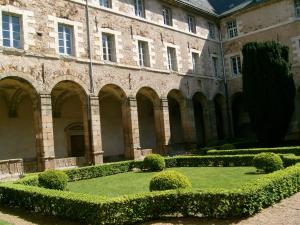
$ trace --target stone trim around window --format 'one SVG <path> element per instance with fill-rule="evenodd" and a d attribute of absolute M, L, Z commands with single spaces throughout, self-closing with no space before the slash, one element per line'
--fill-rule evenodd
<path fill-rule="evenodd" d="M 83 29 L 83 25 L 81 22 L 73 21 L 56 17 L 54 16 L 48 16 L 48 22 L 47 26 L 52 30 L 49 32 L 49 36 L 55 40 L 49 44 L 49 47 L 54 50 L 57 55 L 60 55 L 59 51 L 58 32 L 58 24 L 63 24 L 74 27 L 73 28 L 73 56 L 79 58 L 84 57 L 85 52 L 84 45 L 84 38 L 83 40 L 84 34 Z"/>
<path fill-rule="evenodd" d="M 22 48 L 21 49 L 25 50 L 25 51 L 30 49 L 30 46 L 34 46 L 35 44 L 35 37 L 34 37 L 36 33 L 36 23 L 34 15 L 34 12 L 26 10 L 23 10 L 16 7 L 9 5 L 5 5 L 7 6 L 0 6 L 0 46 L 4 47 L 3 46 L 2 25 L 2 14 L 5 13 L 10 14 L 14 14 L 20 16 L 21 22 L 21 44 Z"/>
<path fill-rule="evenodd" d="M 122 58 L 123 58 L 123 54 L 120 52 L 123 50 L 122 37 L 122 33 L 119 31 L 114 30 L 107 28 L 100 28 L 99 27 L 98 32 L 95 33 L 95 41 L 94 43 L 95 49 L 94 53 L 96 57 L 102 61 L 103 61 L 103 57 L 102 40 L 102 33 L 106 33 L 110 34 L 114 36 L 115 43 L 115 56 L 116 62 L 114 63 L 120 63 Z"/>
<path fill-rule="evenodd" d="M 190 48 L 189 51 L 189 70 L 193 72 L 192 73 L 196 74 L 197 75 L 202 74 L 203 72 L 203 60 L 201 60 L 201 56 L 202 52 L 201 50 L 193 49 L 195 48 Z M 199 55 L 200 61 L 199 67 L 199 71 L 193 71 L 194 68 L 193 67 L 192 54 L 195 53 Z"/>
<path fill-rule="evenodd" d="M 180 48 L 180 46 L 170 43 L 164 43 L 164 47 L 163 54 L 164 65 L 165 69 L 169 71 L 168 66 L 168 56 L 167 49 L 168 47 L 175 48 L 176 50 L 177 67 L 177 71 L 173 71 L 173 72 L 180 73 L 180 70 L 181 72 L 183 68 L 182 65 L 182 58 Z"/>
<path fill-rule="evenodd" d="M 134 60 L 137 64 L 139 67 L 139 54 L 138 43 L 139 41 L 143 41 L 148 43 L 148 47 L 150 63 L 150 68 L 153 68 L 156 63 L 155 46 L 154 48 L 153 40 L 142 36 L 134 35 L 133 36 L 133 44 Z"/>
<path fill-rule="evenodd" d="M 231 60 L 231 58 L 236 56 L 240 56 L 241 62 L 241 67 L 242 65 L 243 58 L 241 52 L 234 52 L 236 53 L 232 53 L 224 56 L 224 60 L 225 66 L 224 64 L 226 75 L 229 78 L 236 78 L 241 76 L 241 73 L 237 75 L 233 75 Z"/>

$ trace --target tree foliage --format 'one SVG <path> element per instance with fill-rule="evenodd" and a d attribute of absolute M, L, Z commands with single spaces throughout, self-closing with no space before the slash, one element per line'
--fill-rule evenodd
<path fill-rule="evenodd" d="M 287 133 L 288 129 L 295 107 L 294 103 L 296 91 L 290 64 L 289 61 L 289 51 L 288 47 L 275 42 L 266 42 L 262 43 L 253 42 L 246 44 L 243 48 L 243 87 L 245 102 L 248 108 L 252 125 L 259 141 L 267 145 L 275 145 L 282 142 Z"/>

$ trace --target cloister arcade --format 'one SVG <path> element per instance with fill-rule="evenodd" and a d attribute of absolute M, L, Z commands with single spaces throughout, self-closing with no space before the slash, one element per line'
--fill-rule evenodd
<path fill-rule="evenodd" d="M 196 92 L 191 98 L 187 98 L 181 91 L 176 89 L 170 90 L 166 96 L 161 96 L 151 87 L 142 87 L 137 91 L 135 96 L 127 93 L 119 86 L 114 84 L 108 84 L 102 87 L 97 95 L 90 96 L 84 87 L 75 81 L 65 80 L 57 82 L 48 93 L 40 93 L 25 79 L 14 77 L 6 77 L 0 81 L 0 160 L 22 159 L 26 171 L 37 171 L 52 168 L 63 168 L 81 165 L 95 164 L 123 159 L 132 159 L 137 158 L 145 151 L 163 154 L 170 154 L 174 151 L 182 151 L 198 146 L 204 146 L 209 142 L 223 139 L 230 136 L 227 122 L 225 97 L 218 93 L 211 101 L 201 92 Z M 232 109 L 242 114 L 238 109 L 238 103 L 234 102 Z M 240 122 L 235 119 L 235 129 L 238 129 Z"/>

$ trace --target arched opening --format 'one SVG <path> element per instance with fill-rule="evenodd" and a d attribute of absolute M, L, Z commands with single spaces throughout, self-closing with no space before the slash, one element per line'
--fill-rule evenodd
<path fill-rule="evenodd" d="M 159 147 L 159 141 L 161 141 L 161 136 L 160 138 L 161 133 L 160 118 L 161 114 L 160 105 L 160 100 L 156 92 L 149 88 L 143 88 L 138 91 L 136 98 L 137 98 L 138 115 L 139 123 L 140 144 L 142 149 L 152 149 L 153 151 L 158 153 Z"/>
<path fill-rule="evenodd" d="M 207 106 L 207 102 L 206 98 L 202 93 L 198 92 L 193 96 L 193 99 L 194 115 L 195 121 L 196 134 L 197 144 L 199 146 L 204 146 L 206 142 L 205 121 L 204 116 L 205 110 Z"/>
<path fill-rule="evenodd" d="M 244 138 L 244 137 L 248 137 L 253 135 L 253 132 L 251 127 L 249 114 L 245 104 L 244 101 L 243 96 L 241 92 L 234 94 L 232 102 L 232 109 L 233 125 L 235 137 Z"/>
<path fill-rule="evenodd" d="M 226 108 L 225 103 L 225 99 L 223 95 L 219 94 L 217 94 L 214 99 L 215 112 L 216 120 L 216 125 L 218 138 L 219 140 L 223 140 L 225 137 L 226 130 L 225 129 Z"/>
<path fill-rule="evenodd" d="M 86 162 L 88 158 L 89 144 L 87 110 L 87 97 L 83 88 L 79 85 L 71 81 L 62 81 L 53 88 L 51 95 L 52 99 L 53 121 L 55 155 L 57 159 L 57 167 L 64 167 L 75 166 Z"/>
<path fill-rule="evenodd" d="M 185 142 L 184 138 L 184 134 L 182 120 L 182 116 L 181 112 L 182 112 L 181 108 L 183 103 L 183 97 L 180 92 L 179 90 L 172 90 L 168 95 L 169 115 L 170 122 L 171 136 L 170 141 L 171 139 L 171 148 L 174 149 L 179 149 L 184 148 L 184 142 Z"/>
<path fill-rule="evenodd" d="M 102 149 L 104 152 L 104 161 L 113 161 L 123 159 L 125 154 L 124 118 L 126 114 L 124 107 L 124 102 L 126 101 L 126 97 L 124 91 L 119 87 L 115 85 L 105 85 L 101 90 L 99 94 L 100 108 L 101 131 L 102 145 Z"/>
<path fill-rule="evenodd" d="M 0 81 L 0 160 L 15 159 L 23 159 L 26 172 L 32 172 L 37 170 L 37 148 L 36 135 L 37 129 L 35 126 L 37 123 L 35 115 L 35 111 L 38 107 L 37 91 L 26 81 L 19 78 L 12 77 L 10 78 L 6 78 Z"/>

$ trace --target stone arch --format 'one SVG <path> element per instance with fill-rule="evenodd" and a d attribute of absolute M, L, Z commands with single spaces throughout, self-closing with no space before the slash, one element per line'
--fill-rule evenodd
<path fill-rule="evenodd" d="M 13 79 L 18 80 L 22 82 L 26 83 L 34 89 L 36 93 L 42 93 L 44 85 L 40 82 L 33 78 L 30 74 L 18 72 L 10 72 L 8 73 L 4 73 L 0 74 L 0 80 L 7 79 Z"/>
<path fill-rule="evenodd" d="M 226 102 L 225 98 L 222 94 L 218 93 L 219 94 L 216 94 L 213 100 L 214 100 L 215 112 L 216 120 L 216 124 L 218 139 L 220 140 L 224 139 L 227 135 L 228 127 L 226 123 L 226 117 L 227 119 L 226 112 Z"/>
<path fill-rule="evenodd" d="M 196 92 L 193 96 L 192 98 L 193 104 L 195 123 L 196 137 L 197 145 L 200 146 L 204 146 L 207 142 L 209 131 L 209 127 L 208 123 L 209 119 L 209 112 L 208 101 L 205 95 L 201 92 Z"/>
<path fill-rule="evenodd" d="M 59 167 L 66 167 L 73 166 L 73 164 L 79 164 L 91 161 L 90 160 L 89 126 L 88 117 L 88 99 L 87 92 L 81 84 L 68 80 L 62 80 L 55 85 L 51 91 L 52 104 L 53 120 L 54 142 L 56 158 L 60 159 L 60 163 Z M 74 124 L 80 124 L 83 129 L 79 129 L 75 132 L 71 133 L 68 128 Z M 75 162 L 72 161 L 71 158 L 76 158 Z"/>
<path fill-rule="evenodd" d="M 233 128 L 235 136 L 236 137 L 248 137 L 252 135 L 253 133 L 250 122 L 250 119 L 248 111 L 246 106 L 244 100 L 242 92 L 238 92 L 234 94 L 233 95 L 231 99 L 232 99 L 232 114 Z"/>
<path fill-rule="evenodd" d="M 89 90 L 89 86 L 82 80 L 75 76 L 69 75 L 65 75 L 63 76 L 59 76 L 53 79 L 47 86 L 47 88 L 48 92 L 52 92 L 52 91 L 59 83 L 64 82 L 71 82 L 76 84 L 81 87 L 82 91 L 83 89 L 86 95 L 90 92 Z"/>
<path fill-rule="evenodd" d="M 127 115 L 127 97 L 123 89 L 118 86 L 114 84 L 108 84 L 103 87 L 99 92 L 100 117 L 101 127 L 102 149 L 104 153 L 104 161 L 113 161 L 121 159 L 125 157 L 129 139 L 127 130 L 129 126 Z"/>
<path fill-rule="evenodd" d="M 179 90 L 173 89 L 167 94 L 169 109 L 169 113 L 170 125 L 171 133 L 170 144 L 172 149 L 180 149 L 184 148 L 185 140 L 184 135 L 183 116 L 184 98 L 182 94 Z"/>
<path fill-rule="evenodd" d="M 39 135 L 39 96 L 37 91 L 33 85 L 28 80 L 15 76 L 2 75 L 0 79 L 0 154 L 0 160 L 9 159 L 22 158 L 24 162 L 25 171 L 37 171 L 37 163 L 40 150 L 38 141 L 36 137 Z"/>
<path fill-rule="evenodd" d="M 160 153 L 164 150 L 162 148 L 164 139 L 163 138 L 163 117 L 161 105 L 161 101 L 158 95 L 152 88 L 148 87 L 144 87 L 138 90 L 136 95 L 138 112 L 139 126 L 140 144 L 142 149 L 153 149 L 151 150 L 156 153 Z"/>

